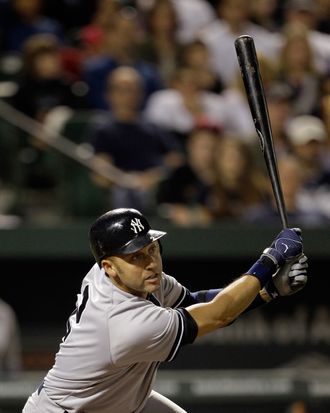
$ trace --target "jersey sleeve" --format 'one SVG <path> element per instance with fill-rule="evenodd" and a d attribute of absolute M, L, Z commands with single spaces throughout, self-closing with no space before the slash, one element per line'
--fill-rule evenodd
<path fill-rule="evenodd" d="M 176 308 L 181 306 L 186 296 L 187 296 L 188 290 L 182 285 L 173 277 L 164 273 L 163 274 L 164 285 L 163 289 L 164 297 L 163 305 L 166 307 Z"/>
<path fill-rule="evenodd" d="M 174 359 L 181 347 L 194 341 L 197 335 L 198 329 L 197 324 L 187 311 L 183 308 L 177 309 L 159 307 L 147 301 L 142 301 L 125 313 L 120 317 L 112 316 L 109 328 L 111 361 L 116 365 L 121 366 L 141 362 L 157 362 L 170 361 Z"/>

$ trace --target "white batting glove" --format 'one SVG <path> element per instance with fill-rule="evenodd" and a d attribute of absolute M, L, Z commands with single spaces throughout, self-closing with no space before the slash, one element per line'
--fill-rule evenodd
<path fill-rule="evenodd" d="M 269 301 L 279 296 L 288 296 L 293 294 L 299 291 L 306 285 L 308 277 L 307 278 L 308 259 L 306 255 L 302 254 L 299 258 L 285 264 L 273 275 L 272 280 L 268 282 L 264 288 L 264 293 L 267 293 L 269 296 Z"/>

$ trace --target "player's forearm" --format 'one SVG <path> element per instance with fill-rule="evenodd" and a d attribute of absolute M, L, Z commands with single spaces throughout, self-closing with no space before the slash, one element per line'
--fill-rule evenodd
<path fill-rule="evenodd" d="M 219 292 L 213 300 L 207 303 L 202 303 L 190 306 L 187 309 L 197 323 L 199 331 L 197 336 L 200 336 L 225 326 L 227 325 L 237 318 L 253 301 L 258 294 L 260 289 L 260 282 L 256 277 L 248 275 L 244 275 Z"/>
<path fill-rule="evenodd" d="M 199 336 L 207 333 L 227 325 L 237 318 L 242 312 L 248 308 L 258 295 L 260 290 L 266 285 L 279 268 L 281 268 L 286 262 L 301 256 L 302 252 L 302 245 L 300 231 L 288 228 L 282 230 L 269 247 L 265 249 L 259 258 L 246 273 L 246 274 L 223 289 L 213 300 L 208 303 L 197 304 L 187 308 L 187 309 L 196 322 L 199 330 Z"/>
<path fill-rule="evenodd" d="M 214 299 L 219 292 L 223 290 L 223 288 L 219 288 L 217 289 L 202 290 L 194 292 L 189 292 L 189 296 L 187 296 L 184 302 L 184 306 L 186 307 L 190 305 L 209 302 Z M 272 301 L 272 298 L 265 288 L 263 288 L 248 307 L 243 311 L 246 312 L 255 309 L 264 305 Z"/>

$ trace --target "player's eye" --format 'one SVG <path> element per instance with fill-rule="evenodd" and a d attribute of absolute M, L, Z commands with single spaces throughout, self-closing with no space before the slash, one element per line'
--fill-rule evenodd
<path fill-rule="evenodd" d="M 155 243 L 151 245 L 149 251 L 148 250 L 149 254 L 153 255 L 157 253 L 156 252 L 158 251 L 158 245 L 159 244 Z"/>

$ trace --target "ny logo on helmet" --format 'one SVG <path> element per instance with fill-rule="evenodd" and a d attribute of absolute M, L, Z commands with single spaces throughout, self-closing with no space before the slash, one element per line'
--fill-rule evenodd
<path fill-rule="evenodd" d="M 144 227 L 139 218 L 135 218 L 131 220 L 131 230 L 135 233 L 141 232 L 144 228 Z"/>

